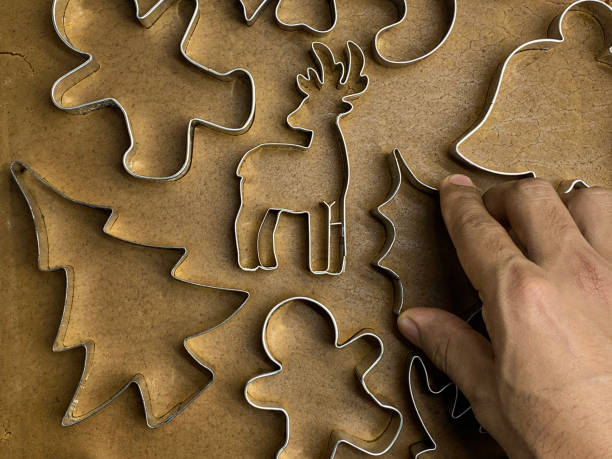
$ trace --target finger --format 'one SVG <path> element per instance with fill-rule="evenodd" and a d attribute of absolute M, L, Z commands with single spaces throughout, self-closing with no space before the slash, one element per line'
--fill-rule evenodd
<path fill-rule="evenodd" d="M 412 308 L 398 317 L 398 326 L 402 334 L 412 343 L 422 349 L 435 366 L 448 375 L 451 380 L 458 386 L 471 403 L 477 403 L 494 398 L 494 372 L 493 353 L 491 345 L 485 338 L 470 327 L 467 323 L 456 316 L 444 310 L 432 308 Z"/>
<path fill-rule="evenodd" d="M 596 187 L 590 188 L 576 189 L 568 193 L 561 195 L 563 201 L 582 234 L 592 247 L 605 258 L 612 261 L 612 190 Z"/>
<path fill-rule="evenodd" d="M 456 249 L 461 265 L 475 288 L 480 292 L 483 299 L 488 297 L 494 292 L 501 272 L 513 261 L 528 263 L 520 250 L 512 240 L 505 229 L 491 216 L 485 207 L 480 193 L 468 177 L 461 175 L 455 175 L 447 178 L 441 183 L 440 190 L 441 210 L 450 236 Z"/>
<path fill-rule="evenodd" d="M 522 444 L 500 414 L 501 408 L 495 385 L 494 358 L 491 345 L 485 338 L 470 327 L 467 323 L 456 316 L 444 310 L 432 308 L 412 308 L 398 317 L 398 326 L 401 332 L 415 345 L 421 348 L 434 364 L 449 376 L 469 401 L 479 423 L 505 447 L 518 451 Z"/>
<path fill-rule="evenodd" d="M 540 265 L 564 255 L 562 248 L 586 243 L 571 215 L 550 183 L 541 179 L 525 179 L 504 183 L 494 186 L 484 194 L 483 199 L 486 208 L 495 219 L 511 228 L 524 248 L 529 259 Z"/>

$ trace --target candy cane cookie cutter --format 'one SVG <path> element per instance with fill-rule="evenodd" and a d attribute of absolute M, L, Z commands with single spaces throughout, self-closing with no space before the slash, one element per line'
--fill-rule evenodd
<path fill-rule="evenodd" d="M 391 0 L 396 6 L 399 13 L 399 18 L 394 22 L 379 29 L 376 33 L 372 41 L 372 48 L 375 58 L 380 65 L 391 67 L 400 67 L 409 65 L 425 59 L 437 51 L 447 41 L 455 25 L 457 12 L 457 0 L 446 0 L 449 11 L 449 24 L 440 40 L 435 43 L 430 49 L 421 55 L 412 58 L 402 59 L 393 59 L 385 56 L 381 46 L 382 36 L 389 31 L 402 25 L 408 19 L 408 0 Z M 276 1 L 275 14 L 274 12 L 275 20 L 280 27 L 286 30 L 303 30 L 314 35 L 323 36 L 332 32 L 336 27 L 338 20 L 338 14 L 336 0 L 329 0 L 330 16 L 331 22 L 328 28 L 318 29 L 303 22 L 297 23 L 287 23 L 280 19 L 279 12 L 284 0 L 261 0 L 254 10 L 250 11 L 244 0 L 239 0 L 242 7 L 243 17 L 247 25 L 253 25 L 266 6 L 270 5 Z"/>

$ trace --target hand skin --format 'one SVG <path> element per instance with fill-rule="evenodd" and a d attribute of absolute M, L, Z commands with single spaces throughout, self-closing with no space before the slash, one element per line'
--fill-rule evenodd
<path fill-rule="evenodd" d="M 593 458 L 612 457 L 612 191 L 600 188 L 578 189 L 560 198 L 550 183 L 540 179 L 526 179 L 497 185 L 482 195 L 467 176 L 455 175 L 444 179 L 440 188 L 442 214 L 462 266 L 483 302 L 483 316 L 491 341 L 486 340 L 455 315 L 436 308 L 410 308 L 397 319 L 400 331 L 456 383 L 468 399 L 478 420 L 512 458 Z M 512 231 L 522 250 L 507 232 Z"/>

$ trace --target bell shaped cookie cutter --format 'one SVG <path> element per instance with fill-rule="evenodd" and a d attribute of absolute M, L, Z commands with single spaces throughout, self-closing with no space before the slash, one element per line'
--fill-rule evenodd
<path fill-rule="evenodd" d="M 457 0 L 445 0 L 449 7 L 450 17 L 449 24 L 442 38 L 429 50 L 423 54 L 413 58 L 402 60 L 397 60 L 386 57 L 381 49 L 380 43 L 382 35 L 394 28 L 398 27 L 405 22 L 408 16 L 408 0 L 392 0 L 400 13 L 400 17 L 397 21 L 378 30 L 372 42 L 372 48 L 376 59 L 379 64 L 390 67 L 399 67 L 409 65 L 425 59 L 434 53 L 446 42 L 452 31 L 456 22 L 457 6 Z M 303 30 L 314 35 L 323 36 L 332 32 L 336 28 L 338 16 L 336 0 L 329 0 L 331 23 L 328 28 L 322 29 L 318 29 L 302 22 L 300 23 L 286 23 L 279 18 L 279 11 L 283 0 L 279 0 L 276 5 L 275 10 L 275 19 L 280 28 L 287 30 Z M 241 4 L 244 20 L 249 25 L 253 25 L 264 8 L 276 0 L 261 0 L 257 7 L 250 12 L 247 7 L 244 0 L 239 0 Z"/>
<path fill-rule="evenodd" d="M 320 41 L 312 43 L 311 49 L 316 68 L 309 67 L 304 75 L 297 75 L 296 82 L 298 90 L 304 97 L 299 106 L 287 116 L 286 123 L 292 129 L 307 134 L 309 138 L 307 145 L 270 143 L 260 145 L 245 153 L 236 170 L 236 174 L 240 179 L 240 206 L 234 223 L 237 258 L 240 268 L 246 271 L 254 271 L 259 269 L 272 270 L 278 267 L 274 238 L 280 215 L 284 213 L 298 215 L 303 214 L 307 216 L 309 237 L 308 252 L 308 268 L 314 274 L 325 274 L 338 275 L 345 271 L 347 254 L 346 239 L 346 201 L 350 180 L 350 162 L 345 138 L 340 125 L 340 120 L 354 111 L 352 101 L 359 97 L 367 91 L 370 79 L 364 73 L 365 57 L 360 47 L 352 41 L 348 41 L 345 49 L 347 65 L 336 61 L 331 49 Z M 327 196 L 323 180 L 320 185 L 321 193 L 317 190 L 306 190 L 322 200 L 314 202 L 311 209 L 290 208 L 286 205 L 251 203 L 245 198 L 245 187 L 249 187 L 249 180 L 245 166 L 256 158 L 268 156 L 280 163 L 281 157 L 275 154 L 283 154 L 283 150 L 291 150 L 292 160 L 296 164 L 304 163 L 308 167 L 307 160 L 316 159 L 315 153 L 320 150 L 322 154 L 328 155 L 334 148 L 327 145 L 322 148 L 316 141 L 314 130 L 292 125 L 291 119 L 309 102 L 310 94 L 304 89 L 306 85 L 313 84 L 319 89 L 326 83 L 325 62 L 339 74 L 336 88 L 344 93 L 340 99 L 343 104 L 343 111 L 335 117 L 334 128 L 340 140 L 339 145 L 345 176 L 340 196 L 334 195 L 332 189 Z M 313 229 L 311 214 L 315 209 L 315 205 L 326 212 L 327 264 L 326 269 L 313 269 L 312 256 L 312 237 Z M 258 266 L 244 266 L 241 258 L 240 239 L 245 239 L 244 231 L 240 227 L 240 223 L 254 213 L 257 218 L 261 218 L 257 232 L 245 236 L 256 236 Z M 262 237 L 262 230 L 269 219 L 272 224 L 272 231 L 265 235 L 272 240 L 272 249 L 274 261 L 273 266 L 265 266 L 261 260 L 259 242 Z M 333 227 L 339 227 L 341 233 L 339 240 L 340 264 L 331 269 L 332 248 L 331 235 Z M 294 176 L 289 176 L 284 168 L 276 167 L 291 181 L 295 180 Z M 279 178 L 271 185 L 276 189 L 282 186 L 283 181 Z M 280 201 L 291 201 L 292 194 L 283 197 L 276 197 Z M 332 217 L 334 205 L 337 209 L 337 221 L 333 221 Z M 259 216 L 260 207 L 265 213 L 263 217 Z"/>
<path fill-rule="evenodd" d="M 612 66 L 612 6 L 600 0 L 578 0 L 567 7 L 551 24 L 548 31 L 548 38 L 533 40 L 523 44 L 510 53 L 501 66 L 496 76 L 493 80 L 490 93 L 487 98 L 486 108 L 480 120 L 452 145 L 450 154 L 462 162 L 481 171 L 501 176 L 520 178 L 535 177 L 535 171 L 516 172 L 507 172 L 491 169 L 480 165 L 466 156 L 461 151 L 461 146 L 483 126 L 491 114 L 500 93 L 503 77 L 512 58 L 519 53 L 526 51 L 547 51 L 564 42 L 563 23 L 568 14 L 573 11 L 579 11 L 587 13 L 596 18 L 604 30 L 606 43 L 604 52 L 598 61 L 606 65 Z"/>
<path fill-rule="evenodd" d="M 170 422 L 196 400 L 214 381 L 215 374 L 213 369 L 201 361 L 192 351 L 188 344 L 189 340 L 221 326 L 234 317 L 248 301 L 250 294 L 246 291 L 201 284 L 178 278 L 175 273 L 187 254 L 187 250 L 183 247 L 172 247 L 151 245 L 134 242 L 119 238 L 110 234 L 109 230 L 116 218 L 114 210 L 109 207 L 90 204 L 73 199 L 49 183 L 30 167 L 19 161 L 13 161 L 10 167 L 11 175 L 25 199 L 35 224 L 38 253 L 38 265 L 40 270 L 49 272 L 63 270 L 65 275 L 66 283 L 65 297 L 61 321 L 53 346 L 53 352 L 61 352 L 81 347 L 85 350 L 84 365 L 77 388 L 62 419 L 62 426 L 71 426 L 87 419 L 96 414 L 111 403 L 133 384 L 137 386 L 143 405 L 147 427 L 156 429 Z M 20 180 L 18 176 L 21 171 L 27 171 L 35 179 L 60 197 L 76 204 L 109 212 L 109 216 L 104 225 L 103 232 L 113 238 L 128 243 L 143 247 L 182 251 L 183 255 L 171 269 L 170 274 L 176 281 L 197 286 L 243 294 L 244 298 L 242 302 L 231 314 L 218 324 L 194 335 L 184 338 L 183 345 L 188 355 L 211 374 L 211 380 L 203 388 L 186 400 L 176 405 L 163 415 L 158 417 L 153 414 L 151 399 L 147 387 L 145 377 L 138 373 L 103 403 L 85 415 L 75 416 L 74 409 L 78 401 L 77 397 L 80 389 L 88 379 L 94 345 L 91 341 L 68 347 L 62 342 L 66 332 L 73 300 L 73 269 L 69 266 L 50 267 L 46 257 L 47 249 L 47 239 L 44 223 L 44 216 L 39 209 L 34 199 Z"/>
<path fill-rule="evenodd" d="M 268 326 L 271 318 L 279 309 L 295 301 L 302 301 L 312 307 L 320 310 L 332 323 L 334 330 L 334 345 L 336 349 L 341 349 L 362 338 L 366 338 L 375 341 L 380 350 L 372 363 L 368 365 L 367 358 L 355 367 L 356 374 L 361 386 L 368 396 L 381 408 L 390 413 L 391 419 L 384 431 L 374 442 L 358 438 L 346 432 L 338 430 L 332 432 L 330 439 L 330 458 L 334 457 L 340 445 L 344 443 L 349 445 L 364 453 L 374 456 L 382 455 L 389 451 L 395 443 L 401 431 L 403 424 L 403 415 L 398 409 L 376 397 L 367 386 L 365 379 L 381 359 L 384 353 L 384 343 L 373 331 L 366 329 L 360 331 L 343 343 L 338 343 L 338 326 L 335 318 L 328 308 L 316 300 L 306 297 L 292 297 L 282 301 L 271 309 L 266 317 L 262 331 L 262 343 L 267 356 L 278 369 L 251 378 L 245 385 L 244 394 L 247 401 L 253 407 L 258 409 L 282 412 L 285 418 L 285 440 L 276 455 L 277 459 L 287 447 L 290 439 L 290 417 L 288 412 L 281 406 L 272 402 L 265 402 L 254 400 L 249 393 L 249 387 L 255 380 L 278 374 L 283 370 L 282 363 L 273 356 L 268 346 L 267 337 Z M 384 437 L 383 447 L 378 450 L 374 449 Z"/>
<path fill-rule="evenodd" d="M 63 96 L 69 89 L 101 68 L 92 54 L 79 50 L 70 42 L 66 33 L 65 22 L 65 13 L 70 0 L 54 0 L 52 10 L 53 26 L 58 36 L 66 46 L 76 53 L 85 58 L 84 62 L 55 81 L 51 90 L 51 98 L 55 106 L 69 113 L 78 114 L 84 114 L 105 107 L 113 107 L 119 109 L 123 115 L 129 136 L 130 143 L 122 158 L 123 166 L 127 173 L 136 178 L 158 181 L 176 180 L 182 177 L 189 169 L 193 152 L 193 138 L 195 127 L 201 125 L 231 135 L 240 135 L 249 130 L 254 120 L 255 112 L 255 82 L 250 72 L 242 68 L 236 68 L 224 73 L 216 71 L 197 62 L 187 55 L 187 47 L 199 20 L 199 0 L 195 0 L 194 10 L 179 46 L 182 57 L 206 74 L 222 81 L 230 81 L 237 78 L 245 79 L 249 84 L 251 96 L 249 112 L 247 117 L 242 125 L 233 128 L 224 126 L 199 118 L 193 118 L 189 120 L 187 132 L 187 143 L 185 159 L 178 171 L 168 177 L 154 177 L 137 174 L 130 167 L 131 160 L 134 150 L 135 142 L 128 113 L 117 99 L 111 97 L 84 103 L 74 106 L 65 106 L 62 101 Z M 136 8 L 136 17 L 145 28 L 150 28 L 174 2 L 174 0 L 160 0 L 146 12 L 142 12 L 138 0 L 133 0 Z"/>

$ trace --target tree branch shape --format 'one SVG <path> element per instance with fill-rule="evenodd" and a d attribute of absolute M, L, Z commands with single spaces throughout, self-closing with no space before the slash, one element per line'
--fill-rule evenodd
<path fill-rule="evenodd" d="M 180 280 L 168 274 L 168 263 L 176 262 L 178 248 L 145 246 L 113 238 L 99 231 L 98 223 L 108 216 L 110 209 L 99 206 L 91 206 L 67 197 L 22 163 L 14 162 L 11 166 L 11 173 L 27 202 L 35 224 L 39 255 L 38 263 L 41 270 L 48 271 L 64 270 L 66 278 L 66 292 L 62 318 L 52 351 L 59 352 L 81 347 L 85 350 L 84 368 L 79 383 L 62 421 L 65 426 L 73 425 L 94 415 L 120 395 L 133 383 L 138 387 L 143 402 L 147 426 L 156 428 L 171 421 L 199 397 L 214 379 L 214 372 L 192 352 L 191 341 L 229 320 L 249 298 L 247 292 L 217 288 Z M 114 218 L 111 211 L 107 222 Z M 185 359 L 187 353 L 193 360 Z"/>

